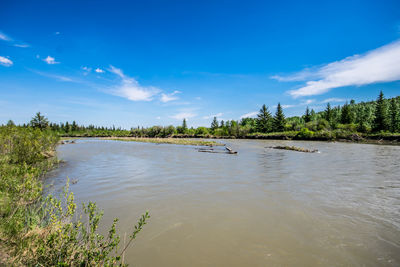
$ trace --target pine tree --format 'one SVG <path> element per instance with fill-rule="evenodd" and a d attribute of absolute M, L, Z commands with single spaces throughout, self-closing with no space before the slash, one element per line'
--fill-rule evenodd
<path fill-rule="evenodd" d="M 280 132 L 284 131 L 286 122 L 286 120 L 281 106 L 278 102 L 277 109 L 276 113 L 274 117 L 273 124 L 274 131 L 279 132 Z"/>
<path fill-rule="evenodd" d="M 68 120 L 65 124 L 65 132 L 67 132 L 67 134 L 70 130 L 70 126 Z M 104 127 L 102 127 L 102 130 L 104 130 Z"/>
<path fill-rule="evenodd" d="M 340 120 L 342 124 L 348 124 L 353 122 L 352 115 L 350 107 L 350 105 L 346 102 L 344 106 L 342 107 L 341 114 L 341 118 Z"/>
<path fill-rule="evenodd" d="M 221 127 L 220 125 L 221 128 L 225 127 L 225 125 L 224 120 L 221 120 L 221 125 L 220 123 Z"/>
<path fill-rule="evenodd" d="M 382 91 L 381 91 L 378 97 L 376 102 L 375 113 L 375 117 L 373 126 L 375 131 L 387 130 L 388 128 L 387 111 L 386 102 Z"/>
<path fill-rule="evenodd" d="M 11 127 L 16 125 L 15 124 L 12 120 L 8 120 L 7 125 L 7 126 Z"/>
<path fill-rule="evenodd" d="M 257 131 L 264 133 L 272 131 L 271 130 L 271 122 L 272 118 L 271 114 L 265 104 L 264 104 L 260 110 L 258 115 L 257 116 Z"/>
<path fill-rule="evenodd" d="M 213 131 L 217 129 L 219 126 L 219 124 L 217 118 L 218 117 L 214 117 L 212 123 L 211 124 L 211 128 Z"/>
<path fill-rule="evenodd" d="M 77 129 L 77 125 L 75 121 L 73 121 L 71 126 L 71 130 L 74 131 L 78 130 Z"/>
<path fill-rule="evenodd" d="M 391 132 L 395 132 L 399 130 L 399 108 L 396 102 L 396 98 L 392 98 L 390 102 L 389 110 L 390 120 L 390 130 Z"/>
<path fill-rule="evenodd" d="M 186 133 L 188 128 L 187 127 L 187 123 L 185 118 L 184 118 L 182 123 L 182 127 L 183 133 Z"/>
<path fill-rule="evenodd" d="M 306 111 L 304 117 L 305 124 L 306 123 L 311 121 L 311 116 L 310 111 L 307 105 Z"/>
<path fill-rule="evenodd" d="M 330 123 L 332 122 L 332 115 L 333 117 L 332 110 L 330 104 L 331 103 L 327 103 L 327 107 L 326 107 L 324 116 L 326 120 Z"/>
<path fill-rule="evenodd" d="M 40 130 L 47 128 L 49 123 L 47 118 L 46 118 L 39 112 L 37 112 L 35 116 L 31 119 L 30 124 L 32 127 L 42 129 Z"/>

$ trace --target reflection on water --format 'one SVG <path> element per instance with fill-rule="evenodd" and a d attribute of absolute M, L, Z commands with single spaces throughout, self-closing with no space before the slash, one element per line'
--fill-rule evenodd
<path fill-rule="evenodd" d="M 145 210 L 149 210 L 152 218 L 128 253 L 127 260 L 137 266 L 278 266 L 286 265 L 307 266 L 325 265 L 330 266 L 356 265 L 375 266 L 400 266 L 400 147 L 338 143 L 277 141 L 225 140 L 233 149 L 239 151 L 239 155 L 199 153 L 193 147 L 129 142 L 90 140 L 80 140 L 75 144 L 60 146 L 58 153 L 60 158 L 67 162 L 64 166 L 52 172 L 46 182 L 54 184 L 53 190 L 59 190 L 68 177 L 78 179 L 78 183 L 70 186 L 78 201 L 96 201 L 105 212 L 104 225 L 111 225 L 113 217 L 120 218 L 119 228 L 128 231 Z M 322 153 L 303 153 L 265 148 L 274 145 L 290 145 L 318 149 Z"/>

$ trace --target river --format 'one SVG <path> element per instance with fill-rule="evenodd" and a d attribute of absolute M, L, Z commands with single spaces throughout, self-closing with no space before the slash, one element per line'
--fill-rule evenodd
<path fill-rule="evenodd" d="M 79 181 L 70 186 L 78 202 L 95 201 L 105 213 L 101 230 L 110 226 L 114 217 L 120 218 L 118 229 L 129 232 L 141 214 L 148 210 L 151 216 L 150 220 L 126 254 L 126 261 L 136 266 L 400 266 L 400 146 L 394 146 L 342 143 L 256 140 L 220 140 L 239 152 L 237 155 L 200 153 L 192 146 L 173 145 L 85 139 L 72 144 L 58 146 L 58 157 L 66 163 L 50 173 L 45 183 L 52 184 L 51 190 L 58 192 L 68 177 Z M 305 153 L 267 148 L 276 145 L 290 145 L 319 150 L 321 153 Z"/>

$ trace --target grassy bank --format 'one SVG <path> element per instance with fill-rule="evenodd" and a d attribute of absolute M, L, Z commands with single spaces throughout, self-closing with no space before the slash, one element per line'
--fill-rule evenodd
<path fill-rule="evenodd" d="M 92 202 L 83 205 L 82 210 L 78 212 L 73 193 L 68 190 L 68 182 L 60 199 L 52 196 L 43 196 L 43 188 L 42 179 L 44 174 L 58 163 L 54 153 L 59 137 L 52 132 L 47 130 L 10 126 L 2 126 L 0 130 L 0 242 L 1 255 L 0 262 L 6 265 L 19 266 L 23 265 L 32 266 L 110 266 L 123 264 L 122 257 L 127 247 L 141 230 L 149 217 L 148 213 L 144 214 L 134 228 L 128 240 L 127 245 L 119 249 L 120 238 L 116 233 L 116 218 L 110 228 L 107 236 L 100 235 L 97 230 L 102 214 Z"/>
<path fill-rule="evenodd" d="M 108 140 L 126 141 L 139 142 L 151 143 L 162 144 L 171 144 L 182 145 L 203 146 L 223 146 L 223 144 L 218 142 L 212 141 L 202 140 L 190 139 L 174 138 L 170 137 L 164 138 L 148 138 L 128 137 L 106 137 L 108 138 L 103 138 L 101 139 Z"/>

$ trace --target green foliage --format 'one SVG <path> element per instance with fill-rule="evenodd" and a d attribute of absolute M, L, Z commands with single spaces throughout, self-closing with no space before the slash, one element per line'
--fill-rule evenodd
<path fill-rule="evenodd" d="M 184 117 L 182 124 L 182 129 L 183 133 L 182 131 L 183 135 L 187 130 L 188 129 L 186 120 Z"/>
<path fill-rule="evenodd" d="M 353 122 L 353 118 L 350 105 L 346 102 L 344 106 L 342 108 L 341 113 L 341 117 L 340 122 L 343 124 L 349 124 Z"/>
<path fill-rule="evenodd" d="M 198 127 L 195 131 L 195 135 L 198 136 L 205 136 L 209 134 L 209 132 L 207 128 L 205 127 Z"/>
<path fill-rule="evenodd" d="M 264 104 L 260 110 L 259 109 L 259 113 L 257 116 L 257 125 L 256 127 L 258 132 L 265 133 L 270 132 L 272 129 L 272 118 L 271 114 L 265 104 Z"/>
<path fill-rule="evenodd" d="M 309 106 L 307 106 L 305 114 L 303 117 L 304 118 L 304 122 L 306 123 L 311 121 L 311 116 L 310 111 L 308 107 Z"/>
<path fill-rule="evenodd" d="M 327 106 L 325 110 L 324 116 L 325 120 L 329 123 L 331 123 L 333 118 L 333 113 L 331 108 L 330 103 L 327 103 Z"/>
<path fill-rule="evenodd" d="M 373 126 L 374 131 L 383 131 L 388 130 L 388 123 L 387 108 L 386 101 L 384 97 L 383 92 L 381 91 L 376 102 L 375 114 L 375 118 Z"/>
<path fill-rule="evenodd" d="M 212 131 L 213 131 L 219 127 L 219 123 L 218 122 L 217 117 L 214 117 L 212 123 L 211 122 L 211 127 L 210 127 Z"/>
<path fill-rule="evenodd" d="M 312 131 L 311 131 L 307 128 L 302 128 L 301 131 L 299 131 L 295 137 L 296 139 L 300 139 L 304 140 L 311 139 L 313 138 L 315 133 Z"/>
<path fill-rule="evenodd" d="M 284 114 L 281 106 L 280 103 L 278 103 L 277 108 L 277 110 L 273 120 L 273 130 L 277 132 L 280 132 L 285 130 L 285 126 L 286 122 Z"/>
<path fill-rule="evenodd" d="M 390 127 L 390 131 L 393 132 L 400 130 L 400 117 L 399 106 L 396 100 L 396 98 L 392 98 L 390 101 L 389 111 Z"/>
<path fill-rule="evenodd" d="M 64 191 L 64 196 L 62 200 L 49 196 L 43 199 L 41 178 L 43 174 L 57 163 L 56 158 L 52 157 L 54 149 L 58 141 L 58 137 L 53 131 L 30 127 L 0 126 L 0 237 L 1 247 L 6 249 L 9 256 L 10 264 L 17 266 L 101 266 L 123 265 L 122 256 L 127 247 L 141 230 L 146 223 L 149 216 L 147 212 L 143 215 L 133 230 L 127 245 L 120 250 L 118 246 L 120 239 L 116 234 L 116 219 L 113 223 L 106 238 L 99 234 L 97 230 L 102 214 L 96 207 L 95 203 L 84 205 L 81 213 L 77 213 L 73 193 L 69 192 L 68 183 Z"/>
<path fill-rule="evenodd" d="M 30 125 L 35 128 L 43 129 L 47 128 L 49 123 L 47 118 L 46 118 L 39 112 L 37 112 L 35 116 L 31 119 Z"/>

